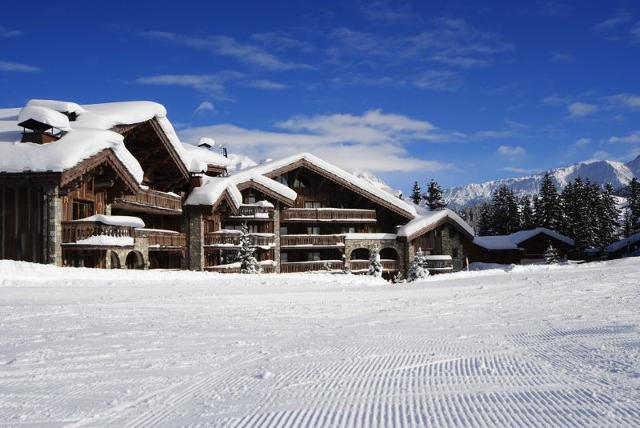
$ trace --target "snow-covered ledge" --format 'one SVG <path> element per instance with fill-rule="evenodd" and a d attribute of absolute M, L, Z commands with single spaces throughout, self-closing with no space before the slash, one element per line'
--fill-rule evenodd
<path fill-rule="evenodd" d="M 91 216 L 80 219 L 74 220 L 74 222 L 92 222 L 99 223 L 107 225 L 119 226 L 123 226 L 137 228 L 145 228 L 145 223 L 141 218 L 132 216 L 116 216 L 97 214 L 92 216 Z"/>

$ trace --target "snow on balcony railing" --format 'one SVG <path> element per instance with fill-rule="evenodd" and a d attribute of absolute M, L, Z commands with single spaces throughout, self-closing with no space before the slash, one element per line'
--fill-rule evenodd
<path fill-rule="evenodd" d="M 282 262 L 280 267 L 281 273 L 298 273 L 316 271 L 331 270 L 342 270 L 345 264 L 340 260 L 319 260 L 317 261 L 287 262 Z"/>
<path fill-rule="evenodd" d="M 227 264 L 221 265 L 209 266 L 205 268 L 208 271 L 222 273 L 240 273 L 240 265 L 239 261 L 234 263 Z M 263 273 L 275 273 L 275 262 L 272 260 L 265 260 L 259 262 L 260 267 L 261 266 Z"/>
<path fill-rule="evenodd" d="M 229 230 L 227 231 L 221 231 L 205 234 L 205 246 L 210 247 L 239 247 L 241 241 L 242 233 L 238 231 Z M 253 233 L 249 235 L 252 246 L 266 249 L 275 246 L 275 237 L 273 233 Z"/>
<path fill-rule="evenodd" d="M 167 211 L 182 212 L 182 204 L 181 197 L 175 194 L 148 189 L 145 189 L 133 195 L 125 195 L 120 198 L 117 198 L 114 202 L 114 206 L 129 205 L 134 205 L 153 208 Z"/>
<path fill-rule="evenodd" d="M 105 224 L 98 222 L 84 221 L 73 221 L 71 222 L 62 222 L 62 243 L 67 245 L 72 244 L 90 246 L 128 246 L 133 245 L 135 228 L 131 226 Z"/>
<path fill-rule="evenodd" d="M 239 206 L 237 215 L 228 216 L 231 219 L 245 219 L 268 220 L 272 220 L 273 218 L 274 208 L 272 204 L 247 204 Z"/>
<path fill-rule="evenodd" d="M 137 235 L 147 235 L 150 250 L 172 248 L 178 248 L 182 249 L 186 247 L 186 234 L 171 230 L 153 229 L 138 229 L 136 232 Z"/>
<path fill-rule="evenodd" d="M 280 240 L 280 247 L 340 247 L 344 246 L 344 235 L 281 235 Z"/>
<path fill-rule="evenodd" d="M 353 272 L 357 272 L 368 271 L 370 262 L 367 260 L 350 260 L 350 270 Z M 388 259 L 382 259 L 381 262 L 383 267 L 383 271 L 393 271 L 398 270 L 398 263 L 396 260 Z"/>

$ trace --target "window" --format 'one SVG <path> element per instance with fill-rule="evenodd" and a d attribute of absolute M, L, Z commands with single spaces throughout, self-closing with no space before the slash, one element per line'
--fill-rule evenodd
<path fill-rule="evenodd" d="M 92 201 L 73 200 L 72 207 L 72 219 L 76 220 L 88 217 L 94 214 L 94 205 Z"/>
<path fill-rule="evenodd" d="M 341 233 L 356 233 L 356 228 L 353 226 L 343 226 L 341 229 Z"/>
<path fill-rule="evenodd" d="M 276 181 L 280 183 L 288 186 L 288 180 L 286 175 L 281 175 L 276 178 Z"/>
<path fill-rule="evenodd" d="M 452 258 L 458 258 L 458 248 L 453 248 L 452 253 Z"/>
<path fill-rule="evenodd" d="M 252 193 L 250 193 L 245 196 L 245 199 L 244 203 L 247 204 L 255 204 L 257 201 L 256 195 Z"/>
<path fill-rule="evenodd" d="M 287 235 L 288 233 L 288 228 L 285 226 L 281 226 L 280 229 L 280 235 Z"/>
<path fill-rule="evenodd" d="M 282 252 L 280 255 L 280 261 L 283 262 L 288 262 L 288 253 L 286 252 Z"/>
<path fill-rule="evenodd" d="M 305 201 L 304 207 L 307 208 L 322 208 L 322 203 L 317 201 Z"/>
<path fill-rule="evenodd" d="M 450 226 L 449 229 L 449 237 L 451 238 L 455 238 L 457 235 L 457 230 L 453 227 Z"/>
<path fill-rule="evenodd" d="M 319 235 L 320 233 L 320 227 L 318 226 L 311 226 L 307 227 L 307 234 L 310 235 Z"/>
<path fill-rule="evenodd" d="M 308 260 L 309 261 L 319 261 L 321 260 L 319 252 L 311 252 L 307 254 Z"/>
<path fill-rule="evenodd" d="M 306 185 L 300 178 L 296 177 L 295 179 L 294 177 L 293 186 L 295 188 L 304 188 L 308 187 Z"/>

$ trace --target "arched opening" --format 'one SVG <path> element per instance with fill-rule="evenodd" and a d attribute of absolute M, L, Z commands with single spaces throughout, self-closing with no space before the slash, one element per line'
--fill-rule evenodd
<path fill-rule="evenodd" d="M 110 254 L 110 265 L 112 269 L 121 269 L 120 260 L 118 256 L 115 252 L 111 251 Z"/>
<path fill-rule="evenodd" d="M 397 261 L 398 257 L 398 254 L 396 249 L 392 248 L 383 248 L 380 252 L 380 256 L 381 260 L 392 260 Z"/>
<path fill-rule="evenodd" d="M 359 248 L 354 250 L 351 252 L 350 260 L 369 260 L 370 254 L 370 253 L 369 249 L 363 248 Z"/>
<path fill-rule="evenodd" d="M 383 279 L 391 280 L 395 274 L 400 268 L 398 260 L 398 254 L 397 250 L 393 248 L 387 247 L 380 250 L 380 257 L 383 267 Z"/>
<path fill-rule="evenodd" d="M 132 251 L 127 255 L 126 260 L 126 265 L 127 269 L 144 269 L 144 259 L 141 253 L 137 251 Z"/>

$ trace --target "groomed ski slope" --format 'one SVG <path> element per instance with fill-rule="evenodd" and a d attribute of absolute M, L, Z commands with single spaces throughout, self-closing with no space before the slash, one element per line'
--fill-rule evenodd
<path fill-rule="evenodd" d="M 67 269 L 0 261 L 0 426 L 103 426 L 126 427 L 165 426 L 538 426 L 640 426 L 640 258 L 575 266 L 531 267 L 442 275 L 418 284 L 392 285 L 371 278 L 340 275 L 229 276 L 186 272 L 125 272 Z"/>

